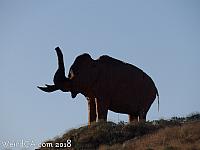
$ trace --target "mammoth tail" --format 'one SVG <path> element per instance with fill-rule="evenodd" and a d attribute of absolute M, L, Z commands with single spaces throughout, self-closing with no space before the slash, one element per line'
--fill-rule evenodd
<path fill-rule="evenodd" d="M 157 88 L 156 89 L 156 94 L 158 98 L 158 113 L 159 111 L 159 94 Z"/>

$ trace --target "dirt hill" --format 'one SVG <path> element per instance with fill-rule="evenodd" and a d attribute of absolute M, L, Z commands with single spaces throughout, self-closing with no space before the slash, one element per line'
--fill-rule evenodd
<path fill-rule="evenodd" d="M 123 122 L 116 124 L 112 122 L 102 122 L 94 123 L 90 126 L 84 126 L 77 129 L 70 130 L 62 136 L 45 142 L 42 146 L 41 150 L 53 150 L 57 149 L 68 150 L 76 149 L 79 150 L 81 149 L 92 150 L 96 149 L 101 150 L 200 150 L 200 114 L 196 113 L 183 118 L 174 117 L 169 120 L 157 120 L 149 122 L 135 123 L 128 124 Z"/>

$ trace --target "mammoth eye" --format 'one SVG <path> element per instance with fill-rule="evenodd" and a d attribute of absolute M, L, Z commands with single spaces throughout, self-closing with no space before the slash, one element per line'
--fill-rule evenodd
<path fill-rule="evenodd" d="M 70 69 L 70 79 L 72 79 L 74 77 L 74 73 L 72 69 Z"/>

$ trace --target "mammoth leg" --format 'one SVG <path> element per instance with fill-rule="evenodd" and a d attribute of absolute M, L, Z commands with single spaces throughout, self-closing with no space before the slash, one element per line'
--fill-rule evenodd
<path fill-rule="evenodd" d="M 102 120 L 107 121 L 108 107 L 108 101 L 104 101 L 101 99 L 96 99 L 98 98 L 95 99 L 96 105 L 97 117 L 97 121 L 98 121 Z"/>
<path fill-rule="evenodd" d="M 129 123 L 132 122 L 138 122 L 138 115 L 133 114 L 135 115 L 129 114 Z"/>
<path fill-rule="evenodd" d="M 96 115 L 97 117 L 96 113 L 96 109 L 95 98 L 87 98 L 88 102 L 88 124 L 89 126 L 92 122 L 96 121 Z"/>
<path fill-rule="evenodd" d="M 139 115 L 139 121 L 142 122 L 140 121 L 145 122 L 146 121 L 146 117 L 147 113 L 145 112 L 141 112 Z"/>

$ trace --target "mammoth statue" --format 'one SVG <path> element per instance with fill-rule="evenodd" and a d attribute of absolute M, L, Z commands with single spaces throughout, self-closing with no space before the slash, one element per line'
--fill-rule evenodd
<path fill-rule="evenodd" d="M 70 68 L 69 73 L 67 78 L 65 75 L 65 70 L 63 58 L 63 55 L 59 47 L 55 48 L 57 54 L 58 60 L 58 69 L 55 74 L 53 79 L 54 83 L 53 85 L 47 85 L 44 87 L 37 87 L 41 90 L 47 92 L 52 92 L 58 90 L 65 92 L 70 92 L 73 99 L 79 93 L 83 94 L 87 98 L 88 106 L 88 120 L 89 124 L 94 121 L 103 120 L 107 121 L 107 116 L 108 110 L 115 111 L 113 112 L 128 114 L 129 116 L 129 121 L 133 121 L 146 120 L 146 115 L 157 94 L 158 98 L 158 107 L 159 105 L 159 98 L 158 91 L 152 79 L 145 73 L 140 69 L 135 66 L 121 61 L 105 55 L 101 56 L 98 60 L 93 60 L 89 54 L 83 54 L 77 57 L 74 62 Z"/>

